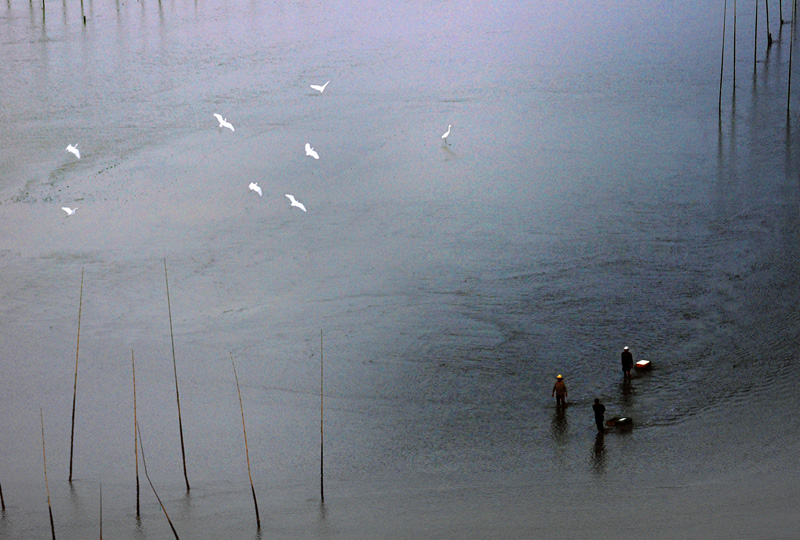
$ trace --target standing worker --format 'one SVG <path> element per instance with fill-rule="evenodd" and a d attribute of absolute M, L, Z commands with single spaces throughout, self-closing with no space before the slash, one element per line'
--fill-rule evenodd
<path fill-rule="evenodd" d="M 594 403 L 592 407 L 594 411 L 595 416 L 595 420 L 597 427 L 599 433 L 604 433 L 604 420 L 605 406 L 600 402 L 599 398 L 595 398 Z"/>
<path fill-rule="evenodd" d="M 629 349 L 629 347 L 625 346 L 621 355 L 621 360 L 622 368 L 624 379 L 629 380 L 631 377 L 631 370 L 633 366 L 633 358 L 632 354 Z"/>
<path fill-rule="evenodd" d="M 568 394 L 566 384 L 564 383 L 562 375 L 559 374 L 553 388 L 551 396 L 556 396 L 556 401 L 557 407 L 562 407 L 566 405 L 566 398 Z"/>

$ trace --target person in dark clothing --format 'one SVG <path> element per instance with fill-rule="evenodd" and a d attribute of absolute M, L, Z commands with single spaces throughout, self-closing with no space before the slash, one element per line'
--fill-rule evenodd
<path fill-rule="evenodd" d="M 592 407 L 594 411 L 595 417 L 595 421 L 597 426 L 598 432 L 603 433 L 604 431 L 604 420 L 605 406 L 600 402 L 599 398 L 595 398 L 594 403 Z"/>
<path fill-rule="evenodd" d="M 556 396 L 556 403 L 557 407 L 564 407 L 566 404 L 566 398 L 568 393 L 566 385 L 563 379 L 562 375 L 558 375 L 556 379 L 557 379 L 552 391 L 552 396 Z"/>
<path fill-rule="evenodd" d="M 632 354 L 627 346 L 626 346 L 621 354 L 621 361 L 623 374 L 625 379 L 630 379 L 631 375 L 631 370 L 633 366 L 633 358 Z"/>

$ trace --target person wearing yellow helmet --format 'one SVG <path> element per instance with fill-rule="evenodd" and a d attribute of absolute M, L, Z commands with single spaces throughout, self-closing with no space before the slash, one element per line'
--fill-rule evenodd
<path fill-rule="evenodd" d="M 568 394 L 566 385 L 563 379 L 562 375 L 559 374 L 556 379 L 556 381 L 552 391 L 551 397 L 555 395 L 557 407 L 562 407 L 566 405 L 566 398 Z"/>

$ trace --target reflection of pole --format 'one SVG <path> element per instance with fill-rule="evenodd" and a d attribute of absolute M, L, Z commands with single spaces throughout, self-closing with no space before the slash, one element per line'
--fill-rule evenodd
<path fill-rule="evenodd" d="M 49 513 L 50 523 L 51 527 L 52 539 L 55 540 L 54 522 L 53 517 L 49 491 L 49 486 L 47 478 L 46 465 L 45 438 L 44 440 L 43 414 L 40 406 L 40 416 L 42 432 L 43 461 L 44 465 L 44 474 L 47 492 L 47 497 Z"/>
<path fill-rule="evenodd" d="M 723 71 L 724 61 L 725 39 L 726 20 L 727 6 L 727 0 L 725 0 L 724 4 L 723 25 L 722 53 L 721 55 L 720 78 L 719 89 L 718 114 L 721 118 L 721 106 L 722 84 Z"/>
<path fill-rule="evenodd" d="M 185 450 L 182 426 L 181 412 L 179 394 L 175 353 L 173 328 L 171 314 L 171 308 L 169 295 L 167 271 L 166 259 L 164 259 L 165 277 L 170 327 L 172 347 L 172 351 L 174 372 L 176 389 L 176 397 L 178 409 L 179 421 L 179 428 L 183 462 L 183 469 L 187 490 L 188 493 L 190 489 L 186 467 Z"/>
<path fill-rule="evenodd" d="M 73 408 L 72 409 L 72 429 L 70 453 L 69 482 L 72 482 L 73 457 L 74 435 L 75 415 L 77 386 L 78 366 L 80 332 L 80 328 L 82 304 L 82 291 L 84 274 L 84 270 L 82 269 L 81 283 L 80 288 L 79 310 L 78 319 L 77 341 L 76 350 L 76 359 L 74 383 Z"/>
<path fill-rule="evenodd" d="M 157 499 L 176 539 L 176 540 L 180 540 L 174 526 L 160 498 L 157 493 L 151 480 L 150 480 L 146 465 L 145 450 L 144 452 L 143 441 L 139 430 L 139 440 L 142 450 L 142 455 L 144 472 L 153 492 Z M 139 429 L 138 424 L 137 426 L 136 426 L 138 431 Z"/>

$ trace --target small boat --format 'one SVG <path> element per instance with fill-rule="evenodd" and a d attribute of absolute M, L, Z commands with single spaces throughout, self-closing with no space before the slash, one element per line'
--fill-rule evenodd
<path fill-rule="evenodd" d="M 632 427 L 632 418 L 628 417 L 614 417 L 605 421 L 605 425 L 609 427 L 615 427 L 619 428 Z"/>

